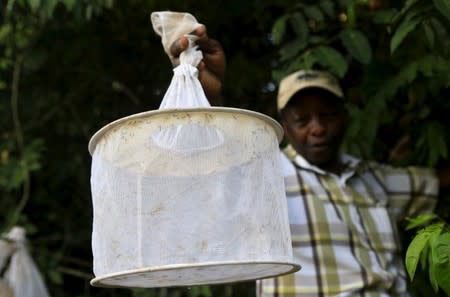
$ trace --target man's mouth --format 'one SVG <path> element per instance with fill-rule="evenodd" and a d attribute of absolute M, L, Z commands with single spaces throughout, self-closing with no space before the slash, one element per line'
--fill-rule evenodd
<path fill-rule="evenodd" d="M 321 143 L 317 143 L 310 145 L 310 148 L 314 151 L 319 151 L 328 150 L 330 148 L 331 144 L 330 142 L 319 142 Z"/>

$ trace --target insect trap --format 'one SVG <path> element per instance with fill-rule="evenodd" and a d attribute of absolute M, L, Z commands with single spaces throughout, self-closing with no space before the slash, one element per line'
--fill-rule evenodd
<path fill-rule="evenodd" d="M 194 37 L 190 36 L 190 48 L 181 54 L 179 66 L 174 69 L 174 76 L 159 109 L 129 116 L 108 124 L 97 132 L 90 141 L 89 150 L 92 156 L 91 186 L 94 212 L 92 242 L 95 278 L 90 283 L 95 286 L 118 287 L 165 287 L 225 283 L 265 278 L 293 272 L 299 269 L 299 265 L 293 262 L 290 232 L 287 215 L 287 206 L 279 157 L 278 145 L 282 135 L 282 127 L 271 118 L 259 113 L 235 108 L 211 107 L 198 80 L 197 64 L 202 60 L 202 54 L 194 45 Z M 166 45 L 195 29 L 199 25 L 193 16 L 187 13 L 155 12 L 151 16 L 153 27 Z"/>

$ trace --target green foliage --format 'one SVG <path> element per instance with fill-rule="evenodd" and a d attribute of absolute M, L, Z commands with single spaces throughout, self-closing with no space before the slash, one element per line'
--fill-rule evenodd
<path fill-rule="evenodd" d="M 221 42 L 227 54 L 227 74 L 224 87 L 225 103 L 230 106 L 253 109 L 276 117 L 276 82 L 287 73 L 303 68 L 326 68 L 343 79 L 352 120 L 344 146 L 350 153 L 387 162 L 390 150 L 403 135 L 411 135 L 411 155 L 404 163 L 433 166 L 448 157 L 449 130 L 447 115 L 450 110 L 448 87 L 450 83 L 448 0 L 427 1 L 423 0 L 392 1 L 377 9 L 369 7 L 372 1 L 332 0 L 306 1 L 232 0 L 224 2 L 199 1 L 25 0 L 9 0 L 1 7 L 0 38 L 0 205 L 0 226 L 3 231 L 14 222 L 23 225 L 29 233 L 32 253 L 42 272 L 53 296 L 165 297 L 169 296 L 200 297 L 254 296 L 254 282 L 240 284 L 182 288 L 140 289 L 133 290 L 92 288 L 88 283 L 92 276 L 91 241 L 92 216 L 89 179 L 90 159 L 87 149 L 89 138 L 102 126 L 118 118 L 158 107 L 172 75 L 170 64 L 162 49 L 159 38 L 152 33 L 149 17 L 151 11 L 162 10 L 189 11 L 208 26 L 208 34 Z M 413 247 L 411 256 L 418 257 L 414 282 L 420 281 L 418 274 L 427 266 L 426 274 L 434 288 L 449 292 L 443 279 L 446 275 L 445 250 L 448 243 L 446 224 L 440 233 L 434 232 L 422 249 Z M 433 216 L 411 224 L 411 228 L 437 221 Z M 424 241 L 415 240 L 419 247 Z M 438 211 L 450 212 L 444 207 Z M 412 261 L 408 271 L 413 272 Z"/>
<path fill-rule="evenodd" d="M 435 6 L 438 11 L 449 20 L 450 20 L 450 2 L 447 0 L 433 0 Z"/>
<path fill-rule="evenodd" d="M 444 224 L 439 224 L 437 225 L 432 225 L 420 231 L 416 237 L 413 240 L 408 248 L 406 255 L 406 268 L 409 276 L 412 280 L 414 278 L 415 272 L 420 259 L 422 250 L 429 244 L 431 238 L 438 236 L 442 230 Z"/>
<path fill-rule="evenodd" d="M 359 62 L 363 64 L 369 64 L 372 58 L 372 54 L 371 47 L 367 38 L 363 33 L 357 30 L 353 29 L 345 29 L 340 32 L 339 36 L 344 46 L 347 50 L 349 54 L 353 57 Z"/>
<path fill-rule="evenodd" d="M 420 215 L 414 218 L 407 218 L 408 223 L 405 229 L 408 230 L 414 229 L 420 227 L 426 226 L 427 225 L 432 221 L 438 218 L 439 217 L 435 214 L 423 214 L 425 215 Z"/>
<path fill-rule="evenodd" d="M 0 187 L 10 191 L 13 190 L 18 190 L 24 182 L 28 173 L 41 169 L 41 163 L 40 161 L 44 146 L 42 139 L 38 139 L 32 141 L 24 147 L 24 149 L 20 157 L 18 159 L 12 151 L 13 145 L 11 141 L 4 141 L 0 146 L 1 156 L 0 179 Z"/>
<path fill-rule="evenodd" d="M 331 71 L 339 77 L 343 77 L 347 71 L 348 65 L 345 59 L 340 52 L 331 47 L 327 46 L 319 46 L 315 48 L 312 51 L 317 59 L 318 63 L 324 66 L 329 66 Z"/>
<path fill-rule="evenodd" d="M 272 29 L 272 33 L 271 33 L 273 41 L 275 44 L 279 44 L 281 41 L 285 33 L 286 29 L 286 24 L 287 16 L 283 16 L 276 20 L 275 22 Z"/>
<path fill-rule="evenodd" d="M 449 225 L 445 224 L 442 220 L 431 224 L 429 224 L 431 220 L 435 220 L 436 216 L 420 216 L 414 219 L 410 219 L 410 223 L 408 228 L 424 227 L 419 230 L 407 249 L 405 262 L 408 275 L 412 281 L 416 273 L 416 270 L 419 264 L 423 271 L 428 271 L 429 282 L 436 293 L 441 289 L 448 295 L 450 295 L 450 286 L 448 281 L 450 278 L 450 230 Z"/>
<path fill-rule="evenodd" d="M 394 52 L 401 43 L 408 35 L 412 31 L 415 29 L 418 24 L 422 22 L 422 19 L 418 18 L 415 18 L 415 19 L 402 22 L 398 27 L 393 36 L 391 41 L 391 45 L 390 48 L 392 53 Z"/>
<path fill-rule="evenodd" d="M 104 8 L 112 8 L 115 0 L 96 0 L 92 1 L 82 0 L 21 0 L 23 1 L 15 0 L 8 0 L 6 7 L 6 13 L 9 15 L 16 13 L 18 9 L 23 9 L 28 10 L 37 17 L 38 21 L 44 22 L 54 17 L 54 14 L 57 13 L 58 9 L 63 7 L 68 11 L 74 13 L 79 20 L 89 20 L 94 15 L 99 15 Z"/>
<path fill-rule="evenodd" d="M 282 16 L 276 21 L 273 27 L 272 36 L 275 44 L 280 45 L 280 65 L 274 72 L 274 78 L 279 81 L 282 77 L 296 69 L 305 68 L 322 68 L 327 69 L 338 76 L 342 78 L 347 71 L 352 59 L 364 64 L 368 64 L 372 58 L 372 49 L 366 35 L 356 29 L 347 27 L 345 23 L 339 23 L 339 11 L 334 2 L 328 1 L 319 1 L 314 4 L 307 4 L 299 3 L 293 10 Z M 344 50 L 343 52 L 336 49 L 336 40 L 339 39 Z M 343 5 L 349 6 L 354 4 L 353 2 L 349 2 Z"/>

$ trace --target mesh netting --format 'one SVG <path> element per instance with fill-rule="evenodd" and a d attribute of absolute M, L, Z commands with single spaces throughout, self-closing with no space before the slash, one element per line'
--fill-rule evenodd
<path fill-rule="evenodd" d="M 94 272 L 96 276 L 146 267 L 154 267 L 177 264 L 237 261 L 292 261 L 292 254 L 283 181 L 279 165 L 278 140 L 273 127 L 263 120 L 248 113 L 217 111 L 211 110 L 167 113 L 155 112 L 125 120 L 109 128 L 97 141 L 93 155 L 91 183 L 94 207 L 93 247 L 94 259 Z M 195 151 L 164 149 L 152 137 L 165 129 L 176 127 L 181 123 L 214 129 L 220 136 L 220 142 L 214 146 Z"/>

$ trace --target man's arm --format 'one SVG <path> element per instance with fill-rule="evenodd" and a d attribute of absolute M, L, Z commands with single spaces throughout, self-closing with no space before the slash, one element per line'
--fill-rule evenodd
<path fill-rule="evenodd" d="M 389 159 L 390 162 L 398 162 L 403 160 L 411 155 L 411 139 L 409 135 L 404 135 L 398 142 L 390 152 Z M 435 169 L 436 173 L 439 183 L 439 189 L 450 189 L 450 160 L 447 160 L 440 163 Z"/>
<path fill-rule="evenodd" d="M 225 54 L 219 42 L 213 39 L 210 39 L 207 34 L 206 27 L 202 25 L 197 29 L 191 33 L 200 37 L 196 42 L 203 54 L 203 59 L 198 66 L 199 72 L 199 79 L 207 97 L 212 104 L 220 102 L 222 88 L 222 84 L 224 79 L 226 64 Z M 178 58 L 181 52 L 185 50 L 188 46 L 188 41 L 186 37 L 182 37 L 174 42 L 171 47 L 171 53 L 174 57 L 172 61 L 173 66 L 176 66 L 180 63 Z"/>

